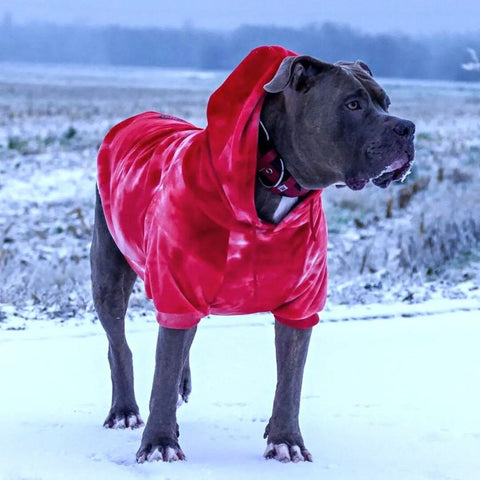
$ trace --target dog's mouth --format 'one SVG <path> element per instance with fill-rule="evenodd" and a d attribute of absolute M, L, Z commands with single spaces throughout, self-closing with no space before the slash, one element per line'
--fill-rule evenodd
<path fill-rule="evenodd" d="M 409 156 L 405 159 L 400 159 L 394 162 L 390 165 L 385 168 L 378 176 L 372 179 L 372 183 L 381 188 L 385 188 L 389 186 L 392 182 L 397 181 L 404 181 L 406 177 L 410 174 L 413 162 L 413 158 Z"/>
<path fill-rule="evenodd" d="M 373 177 L 351 177 L 346 179 L 344 184 L 342 183 L 335 185 L 340 188 L 346 186 L 353 190 L 360 190 L 364 188 L 371 179 L 373 184 L 381 188 L 385 188 L 395 181 L 403 181 L 408 175 L 410 173 L 413 162 L 413 155 L 408 155 L 404 158 L 396 160 L 386 167 L 377 175 Z"/>

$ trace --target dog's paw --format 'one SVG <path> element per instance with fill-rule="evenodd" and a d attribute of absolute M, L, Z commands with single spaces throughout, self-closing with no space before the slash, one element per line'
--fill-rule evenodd
<path fill-rule="evenodd" d="M 140 448 L 136 455 L 137 463 L 142 464 L 146 461 L 151 462 L 159 461 L 168 462 L 182 461 L 186 459 L 185 455 L 178 444 L 173 446 L 167 445 L 149 445 Z"/>
<path fill-rule="evenodd" d="M 302 448 L 297 445 L 288 445 L 285 443 L 276 444 L 272 443 L 269 443 L 263 456 L 267 459 L 274 459 L 283 463 L 294 462 L 294 463 L 306 461 L 311 462 L 313 461 L 312 455 L 306 448 Z"/>
<path fill-rule="evenodd" d="M 135 429 L 144 426 L 144 423 L 138 412 L 130 412 L 126 411 L 122 412 L 115 411 L 111 411 L 107 417 L 104 423 L 104 427 L 110 429 Z"/>

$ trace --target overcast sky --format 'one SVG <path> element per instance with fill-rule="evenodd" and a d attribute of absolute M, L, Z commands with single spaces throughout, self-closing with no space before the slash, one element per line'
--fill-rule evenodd
<path fill-rule="evenodd" d="M 78 0 L 74 2 L 66 0 L 0 0 L 0 14 L 10 13 L 15 23 L 25 23 L 30 21 L 65 23 L 76 22 L 93 25 L 113 24 L 131 26 L 180 26 L 188 24 L 198 27 L 221 29 L 231 29 L 243 24 L 264 24 L 301 26 L 311 23 L 321 23 L 329 21 L 350 25 L 366 32 L 400 32 L 418 34 L 422 33 L 480 31 L 480 0 L 366 0 L 362 1 L 340 0 L 184 0 Z"/>

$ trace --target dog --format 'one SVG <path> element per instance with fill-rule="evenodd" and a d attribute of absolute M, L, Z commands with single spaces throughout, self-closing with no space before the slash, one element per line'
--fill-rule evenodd
<path fill-rule="evenodd" d="M 124 319 L 128 302 L 137 275 L 144 280 L 147 296 L 153 299 L 159 324 L 155 369 L 150 404 L 150 413 L 136 457 L 139 463 L 158 460 L 171 462 L 186 459 L 178 442 L 179 432 L 176 415 L 178 397 L 187 400 L 191 390 L 189 351 L 200 319 L 209 314 L 235 314 L 270 311 L 275 316 L 275 341 L 277 356 L 277 384 L 272 413 L 264 434 L 268 444 L 264 456 L 284 462 L 313 461 L 298 427 L 301 387 L 311 332 L 325 303 L 327 231 L 321 200 L 321 190 L 331 185 L 346 186 L 355 191 L 364 188 L 369 181 L 382 188 L 408 175 L 414 158 L 414 123 L 388 114 L 390 100 L 362 61 L 331 64 L 275 46 L 254 49 L 210 97 L 207 109 L 208 127 L 201 129 L 181 119 L 156 112 L 147 112 L 126 120 L 112 128 L 101 145 L 98 157 L 98 183 L 91 257 L 92 287 L 95 308 L 109 341 L 109 359 L 113 389 L 112 404 L 104 425 L 109 428 L 136 428 L 143 425 L 134 395 L 132 355 L 124 335 Z"/>

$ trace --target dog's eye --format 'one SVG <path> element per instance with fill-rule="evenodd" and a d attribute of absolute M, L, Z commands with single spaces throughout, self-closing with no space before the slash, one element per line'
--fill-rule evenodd
<path fill-rule="evenodd" d="M 358 101 L 354 100 L 355 101 L 351 101 L 348 103 L 346 105 L 348 109 L 353 111 L 354 110 L 358 110 L 360 107 L 360 103 Z"/>

